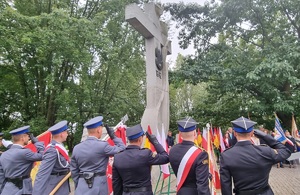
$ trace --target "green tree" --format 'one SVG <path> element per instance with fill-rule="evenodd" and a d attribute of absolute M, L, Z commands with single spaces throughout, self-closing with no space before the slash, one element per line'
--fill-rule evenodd
<path fill-rule="evenodd" d="M 270 124 L 269 129 L 274 127 L 274 113 L 275 111 L 286 126 L 290 126 L 291 114 L 300 115 L 299 104 L 299 57 L 300 49 L 299 44 L 300 28 L 300 21 L 297 9 L 300 5 L 299 1 L 280 1 L 272 0 L 268 1 L 262 0 L 255 1 L 251 0 L 224 0 L 220 2 L 211 1 L 202 6 L 178 4 L 169 5 L 168 9 L 182 30 L 179 37 L 183 48 L 186 48 L 192 41 L 197 52 L 196 56 L 186 58 L 180 70 L 173 73 L 194 84 L 201 82 L 207 83 L 210 96 L 206 103 L 215 109 L 210 110 L 215 118 L 219 116 L 225 117 L 227 121 L 234 119 L 241 115 L 248 116 L 259 123 L 265 123 Z M 206 110 L 199 106 L 198 110 Z M 206 111 L 203 115 L 209 115 Z"/>
<path fill-rule="evenodd" d="M 8 7 L 7 1 L 1 1 L 0 8 L 0 74 L 1 78 L 0 93 L 2 100 L 0 104 L 1 110 L 0 116 L 1 130 L 9 131 L 21 125 L 30 124 L 34 132 L 38 134 L 44 131 L 50 126 L 61 120 L 68 120 L 75 135 L 71 136 L 69 142 L 69 149 L 72 150 L 73 144 L 78 142 L 82 132 L 82 124 L 90 118 L 99 115 L 103 115 L 105 121 L 112 125 L 117 123 L 123 115 L 128 114 L 132 124 L 140 121 L 145 104 L 145 71 L 143 55 L 144 50 L 142 37 L 129 26 L 124 20 L 125 5 L 132 2 L 142 3 L 138 1 L 122 0 L 100 1 L 86 1 L 84 5 L 78 1 L 53 1 L 49 0 L 37 1 L 27 1 L 17 0 Z"/>

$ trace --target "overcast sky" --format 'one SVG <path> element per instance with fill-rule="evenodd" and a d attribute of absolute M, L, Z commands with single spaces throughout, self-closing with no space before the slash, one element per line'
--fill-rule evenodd
<path fill-rule="evenodd" d="M 172 42 L 172 52 L 171 56 L 168 56 L 167 61 L 173 64 L 174 63 L 175 63 L 178 53 L 180 53 L 183 55 L 193 54 L 194 52 L 192 44 L 188 49 L 184 50 L 179 47 L 178 38 L 177 40 L 178 32 L 174 27 L 169 30 L 169 34 L 170 34 L 169 38 Z M 207 0 L 161 0 L 161 3 L 177 3 L 181 2 L 188 3 L 192 3 L 205 4 L 203 3 Z"/>

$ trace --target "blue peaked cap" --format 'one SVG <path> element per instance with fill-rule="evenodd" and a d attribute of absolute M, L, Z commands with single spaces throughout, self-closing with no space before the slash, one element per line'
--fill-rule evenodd
<path fill-rule="evenodd" d="M 127 128 L 126 131 L 126 136 L 128 139 L 129 140 L 133 140 L 139 138 L 139 137 L 144 135 L 145 134 L 141 125 L 139 124 L 137 125 L 136 125 L 132 127 Z"/>
<path fill-rule="evenodd" d="M 48 131 L 50 131 L 52 135 L 55 135 L 67 130 L 68 130 L 67 122 L 68 123 L 66 120 L 62 120 L 64 121 L 61 121 L 49 128 Z"/>
<path fill-rule="evenodd" d="M 248 133 L 252 131 L 254 127 L 255 124 L 257 124 L 256 122 L 249 120 L 249 119 L 242 116 L 242 117 L 239 118 L 233 121 L 231 121 L 234 130 L 239 133 Z"/>
<path fill-rule="evenodd" d="M 84 127 L 86 127 L 88 129 L 92 129 L 100 126 L 104 123 L 102 123 L 103 118 L 102 116 L 99 116 L 95 117 L 91 119 L 85 123 L 84 122 Z"/>
<path fill-rule="evenodd" d="M 178 121 L 177 122 L 179 131 L 184 132 L 188 132 L 192 131 L 196 129 L 198 123 L 193 119 L 191 117 L 187 117 L 189 118 L 182 119 Z"/>
<path fill-rule="evenodd" d="M 30 126 L 25 126 L 18 128 L 9 132 L 11 135 L 16 135 L 25 134 L 29 132 Z"/>

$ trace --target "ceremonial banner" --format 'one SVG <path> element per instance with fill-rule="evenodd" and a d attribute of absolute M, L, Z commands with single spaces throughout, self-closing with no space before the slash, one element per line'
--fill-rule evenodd
<path fill-rule="evenodd" d="M 220 146 L 220 139 L 219 132 L 216 126 L 214 129 L 214 140 L 213 138 L 214 141 L 213 142 L 214 146 L 218 149 Z"/>
<path fill-rule="evenodd" d="M 52 137 L 50 132 L 48 131 L 46 131 L 43 133 L 36 137 L 40 142 L 44 142 L 44 146 L 46 147 L 51 141 Z M 34 183 L 34 182 L 36 175 L 38 171 L 39 166 L 41 162 L 42 161 L 38 161 L 34 163 L 34 166 L 32 170 L 31 171 L 31 175 L 33 185 Z M 25 146 L 25 148 L 27 148 L 33 151 L 33 152 L 37 152 L 37 150 L 35 146 L 35 145 L 30 142 L 30 143 Z"/>
<path fill-rule="evenodd" d="M 279 142 L 283 142 L 285 141 L 289 144 L 293 146 L 294 146 L 293 142 L 290 139 L 286 138 L 286 137 L 283 130 L 278 117 L 277 117 L 276 113 L 274 113 L 275 115 L 275 128 L 276 134 L 275 139 L 279 141 Z"/>
<path fill-rule="evenodd" d="M 144 148 L 148 148 L 149 149 L 153 152 L 155 152 L 156 151 L 154 147 L 150 142 L 148 138 L 146 137 L 144 145 Z M 152 131 L 150 127 L 150 125 L 148 125 L 148 127 L 147 132 L 151 135 L 152 135 Z"/>
<path fill-rule="evenodd" d="M 197 134 L 197 138 L 195 139 L 195 143 L 197 146 L 202 147 L 202 136 L 199 128 L 198 127 Z"/>
<path fill-rule="evenodd" d="M 207 142 L 209 161 L 209 171 L 212 176 L 211 184 L 211 189 L 212 195 L 216 195 L 219 191 L 220 192 L 221 187 L 220 178 L 219 169 L 217 165 L 216 159 L 215 158 L 215 154 L 214 152 L 212 139 L 210 138 L 211 134 L 209 132 L 208 134 L 208 142 Z M 213 130 L 209 128 L 209 125 L 207 129 L 210 129 L 211 131 Z"/>
<path fill-rule="evenodd" d="M 297 126 L 295 120 L 294 115 L 292 115 L 292 128 L 291 132 L 292 131 L 291 133 L 292 137 L 296 138 L 294 139 L 299 139 L 299 135 Z"/>
<path fill-rule="evenodd" d="M 207 128 L 203 128 L 202 141 L 202 146 L 207 152 L 208 147 L 207 142 L 208 144 L 208 137 Z"/>
<path fill-rule="evenodd" d="M 113 157 L 109 157 L 109 161 L 108 162 L 106 176 L 107 176 L 108 188 L 109 194 L 113 194 L 112 181 L 112 169 L 113 161 Z M 124 125 L 120 125 L 115 132 L 115 135 L 120 138 L 121 138 L 124 144 L 126 145 L 126 131 L 125 133 L 126 127 Z M 114 142 L 109 138 L 108 137 L 107 141 L 109 144 L 113 146 L 114 144 Z"/>
<path fill-rule="evenodd" d="M 162 123 L 161 138 L 162 139 L 158 140 L 167 153 L 168 153 L 168 148 L 166 142 L 166 137 L 163 124 Z M 169 169 L 168 164 L 165 164 L 160 166 L 161 168 L 161 170 L 163 174 L 163 179 L 165 179 L 170 176 L 170 173 Z"/>
<path fill-rule="evenodd" d="M 221 149 L 221 152 L 225 151 L 226 148 L 224 143 L 224 139 L 222 133 L 220 126 L 218 129 L 219 129 L 219 137 Z"/>

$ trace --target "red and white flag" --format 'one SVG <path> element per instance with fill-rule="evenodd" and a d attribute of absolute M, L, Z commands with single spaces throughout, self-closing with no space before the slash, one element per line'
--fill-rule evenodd
<path fill-rule="evenodd" d="M 224 141 L 221 129 L 221 127 L 219 127 L 219 136 L 220 140 L 219 138 L 220 142 L 221 152 L 225 151 L 226 148 L 223 139 Z"/>
<path fill-rule="evenodd" d="M 157 128 L 157 137 L 158 141 L 162 146 L 165 150 L 167 153 L 168 149 L 167 151 L 166 137 L 163 124 L 162 125 L 161 135 L 160 136 L 159 132 Z M 170 174 L 168 164 L 165 164 L 160 166 L 161 168 L 161 172 L 163 173 L 163 177 L 164 179 L 168 177 L 169 175 L 170 177 Z"/>
<path fill-rule="evenodd" d="M 162 123 L 162 133 L 161 140 L 161 144 L 167 153 L 168 153 L 168 149 L 166 141 L 166 134 L 164 129 L 164 125 Z M 163 164 L 165 165 L 161 165 L 161 168 L 164 175 L 163 179 L 164 177 L 164 179 L 168 177 L 169 175 L 170 177 L 170 173 L 169 169 L 168 164 Z"/>
<path fill-rule="evenodd" d="M 202 144 L 203 150 L 204 148 L 207 152 L 208 147 L 207 142 L 208 144 L 208 137 L 207 128 L 203 128 L 202 140 Z"/>

